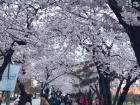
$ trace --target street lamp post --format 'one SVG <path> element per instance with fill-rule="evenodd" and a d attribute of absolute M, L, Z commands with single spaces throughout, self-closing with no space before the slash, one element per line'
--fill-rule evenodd
<path fill-rule="evenodd" d="M 10 91 L 6 91 L 6 105 L 10 105 Z M 10 62 L 8 65 L 8 75 L 7 73 L 8 79 L 7 80 L 11 79 L 10 78 L 9 74 L 10 72 Z"/>
<path fill-rule="evenodd" d="M 6 91 L 6 105 L 10 105 L 10 91 Z"/>

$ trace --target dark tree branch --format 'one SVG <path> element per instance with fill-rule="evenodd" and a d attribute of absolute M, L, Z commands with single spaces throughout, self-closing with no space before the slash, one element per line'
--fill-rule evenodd
<path fill-rule="evenodd" d="M 1 56 L 5 56 L 5 54 L 0 48 L 0 53 L 1 53 L 0 57 Z"/>
<path fill-rule="evenodd" d="M 134 79 L 130 81 L 131 86 L 134 82 L 137 82 L 135 81 L 139 78 L 140 74 L 138 74 Z"/>
<path fill-rule="evenodd" d="M 90 87 L 94 92 L 95 92 L 98 97 L 100 97 L 100 95 L 99 91 L 97 87 L 97 85 L 95 85 L 95 89 L 91 84 Z"/>
<path fill-rule="evenodd" d="M 11 63 L 11 59 L 14 53 L 13 46 L 15 46 L 15 42 L 16 43 L 19 45 L 26 45 L 26 42 L 22 41 L 20 41 L 14 40 L 10 47 L 6 52 L 6 56 L 5 54 L 4 59 L 2 66 L 0 68 L 0 81 L 2 78 L 2 74 L 3 76 L 4 71 L 9 63 Z"/>
<path fill-rule="evenodd" d="M 134 50 L 137 60 L 140 66 L 140 40 L 139 42 L 140 38 L 139 34 L 140 32 L 140 25 L 135 25 L 137 26 L 133 25 L 130 25 L 128 24 L 124 21 L 122 15 L 121 17 L 122 8 L 120 7 L 119 6 L 116 0 L 107 0 L 110 7 L 115 14 L 118 19 L 120 24 L 123 26 L 126 31 L 126 32 L 128 35 L 130 39 L 131 44 Z M 135 0 L 137 1 L 139 0 Z"/>
<path fill-rule="evenodd" d="M 48 67 L 46 65 L 45 69 L 46 69 L 45 75 L 46 73 L 45 77 L 45 80 L 48 80 L 50 76 L 50 73 Z"/>
<path fill-rule="evenodd" d="M 124 21 L 122 15 L 121 17 L 122 8 L 118 6 L 118 4 L 116 0 L 107 0 L 110 7 L 113 11 L 118 19 L 120 24 L 124 25 L 122 26 L 127 26 L 128 24 Z"/>
<path fill-rule="evenodd" d="M 111 105 L 116 105 L 119 95 L 119 93 L 121 89 L 121 87 L 123 83 L 124 79 L 123 79 L 121 80 L 120 81 L 120 82 L 116 92 L 115 97 L 113 101 L 113 104 Z"/>
<path fill-rule="evenodd" d="M 63 75 L 68 74 L 65 72 L 57 76 L 50 80 L 51 81 L 46 82 L 46 84 L 48 84 L 55 80 Z"/>
<path fill-rule="evenodd" d="M 26 41 L 20 40 L 22 41 L 15 40 L 15 42 L 19 45 L 26 45 L 28 43 Z"/>
<path fill-rule="evenodd" d="M 123 92 L 121 93 L 119 98 L 118 101 L 117 105 L 123 105 L 124 102 L 128 93 L 130 87 L 135 81 L 136 83 L 136 81 L 140 75 L 139 73 L 133 80 L 132 77 L 132 76 L 128 74 L 128 76 L 126 80 L 126 84 L 123 89 Z M 131 81 L 131 79 L 132 79 L 132 80 Z"/>

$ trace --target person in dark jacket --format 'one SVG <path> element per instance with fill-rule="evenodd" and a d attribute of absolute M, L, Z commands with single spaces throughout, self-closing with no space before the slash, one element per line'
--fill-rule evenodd
<path fill-rule="evenodd" d="M 57 105 L 60 105 L 62 101 L 60 96 L 57 96 L 56 101 L 57 101 Z"/>
<path fill-rule="evenodd" d="M 27 94 L 26 102 L 28 102 L 32 105 L 32 94 Z"/>
<path fill-rule="evenodd" d="M 91 90 L 89 90 L 87 94 L 88 105 L 92 105 L 92 100 L 93 98 Z"/>
<path fill-rule="evenodd" d="M 59 105 L 56 103 L 58 103 L 56 98 L 54 94 L 52 94 L 51 98 L 48 100 L 49 104 L 52 105 Z"/>
<path fill-rule="evenodd" d="M 64 99 L 64 101 L 65 105 L 71 105 L 72 103 L 72 99 L 71 101 L 70 95 L 67 94 Z"/>
<path fill-rule="evenodd" d="M 48 100 L 45 94 L 41 94 L 40 98 L 41 100 L 40 105 L 49 105 Z"/>

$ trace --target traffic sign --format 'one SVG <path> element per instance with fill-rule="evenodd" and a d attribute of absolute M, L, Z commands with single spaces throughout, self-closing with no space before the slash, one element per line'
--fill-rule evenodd
<path fill-rule="evenodd" d="M 19 71 L 20 71 L 21 67 L 21 65 L 9 64 L 8 64 L 2 76 L 2 80 L 0 82 L 0 90 L 3 91 L 14 91 L 17 79 Z"/>

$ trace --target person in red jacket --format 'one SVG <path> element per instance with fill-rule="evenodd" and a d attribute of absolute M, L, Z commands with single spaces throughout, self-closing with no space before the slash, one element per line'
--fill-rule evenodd
<path fill-rule="evenodd" d="M 95 100 L 96 105 L 99 105 L 100 104 L 100 100 L 97 96 Z"/>
<path fill-rule="evenodd" d="M 87 105 L 88 102 L 87 101 L 86 97 L 82 94 L 80 97 L 79 101 L 80 105 Z"/>

